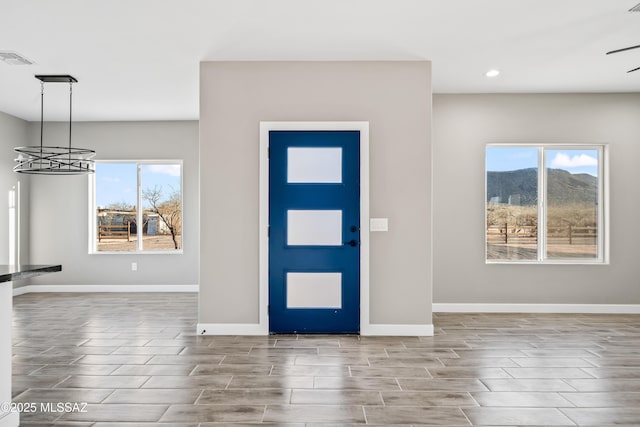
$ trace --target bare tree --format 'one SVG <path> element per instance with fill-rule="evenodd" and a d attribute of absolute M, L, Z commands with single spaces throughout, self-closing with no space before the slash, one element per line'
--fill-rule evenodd
<path fill-rule="evenodd" d="M 176 236 L 181 235 L 182 209 L 182 203 L 179 191 L 173 191 L 166 200 L 163 200 L 163 195 L 162 188 L 156 185 L 152 188 L 145 189 L 142 193 L 143 198 L 149 203 L 153 212 L 157 214 L 171 234 L 175 249 L 179 249 L 179 244 Z"/>
<path fill-rule="evenodd" d="M 117 202 L 109 204 L 107 207 L 111 210 L 115 211 L 119 211 L 132 212 L 136 210 L 134 205 L 131 204 L 125 201 L 120 201 L 122 202 Z"/>

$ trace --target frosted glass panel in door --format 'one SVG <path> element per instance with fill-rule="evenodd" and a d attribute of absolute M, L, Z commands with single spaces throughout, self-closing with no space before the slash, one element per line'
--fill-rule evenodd
<path fill-rule="evenodd" d="M 334 308 L 338 309 L 342 307 L 341 295 L 342 293 L 342 276 L 340 272 L 330 273 L 316 273 L 288 272 L 286 276 L 287 308 Z"/>
<path fill-rule="evenodd" d="M 342 148 L 325 147 L 321 148 L 289 147 L 287 153 L 287 183 L 342 183 Z"/>
<path fill-rule="evenodd" d="M 342 245 L 342 210 L 287 210 L 287 245 L 337 246 Z"/>

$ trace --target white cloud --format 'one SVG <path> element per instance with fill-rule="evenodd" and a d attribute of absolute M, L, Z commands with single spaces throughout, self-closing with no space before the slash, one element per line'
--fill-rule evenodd
<path fill-rule="evenodd" d="M 581 154 L 570 157 L 570 156 L 564 153 L 557 153 L 555 157 L 551 160 L 550 166 L 556 168 L 573 168 L 589 166 L 597 166 L 598 162 L 597 159 L 586 154 Z"/>
<path fill-rule="evenodd" d="M 149 165 L 148 168 L 149 172 L 170 175 L 168 176 L 180 177 L 180 165 Z"/>

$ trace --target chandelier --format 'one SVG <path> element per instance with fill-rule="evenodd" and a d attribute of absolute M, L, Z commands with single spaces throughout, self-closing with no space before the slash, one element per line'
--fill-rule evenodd
<path fill-rule="evenodd" d="M 69 75 L 35 75 L 37 79 L 41 81 L 41 108 L 40 131 L 40 145 L 19 147 L 13 149 L 18 155 L 15 161 L 14 172 L 30 174 L 63 175 L 72 175 L 89 174 L 95 172 L 95 163 L 93 159 L 96 151 L 83 148 L 72 147 L 71 143 L 72 127 L 72 89 L 73 83 L 77 83 L 77 79 Z M 44 83 L 69 83 L 69 131 L 67 147 L 44 145 Z"/>

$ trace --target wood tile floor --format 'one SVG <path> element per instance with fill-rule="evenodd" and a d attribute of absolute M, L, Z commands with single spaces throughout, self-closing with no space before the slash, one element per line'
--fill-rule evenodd
<path fill-rule="evenodd" d="M 387 425 L 488 426 L 640 426 L 640 315 L 435 314 L 436 337 L 279 336 L 275 337 L 195 336 L 197 301 L 196 294 L 29 294 L 14 298 L 13 401 L 37 405 L 36 412 L 22 412 L 23 426 L 93 426 L 98 427 L 256 425 L 311 426 Z M 42 402 L 70 404 L 86 402 L 86 408 L 53 409 Z"/>

